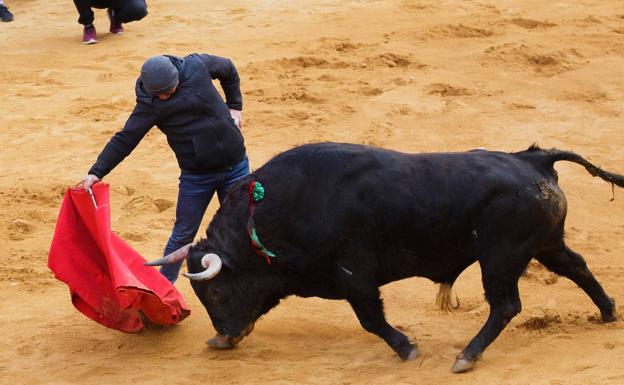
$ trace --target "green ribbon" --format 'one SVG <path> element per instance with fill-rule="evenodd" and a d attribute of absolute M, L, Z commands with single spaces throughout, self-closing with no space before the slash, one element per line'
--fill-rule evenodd
<path fill-rule="evenodd" d="M 265 192 L 264 188 L 260 182 L 256 181 L 252 181 L 249 188 L 249 219 L 247 225 L 247 229 L 251 242 L 257 252 L 264 257 L 269 265 L 270 261 L 269 257 L 273 258 L 277 256 L 266 248 L 261 242 L 258 236 L 254 219 L 254 203 L 258 202 L 264 198 Z"/>
<path fill-rule="evenodd" d="M 249 224 L 250 236 L 252 240 L 252 244 L 253 244 L 257 247 L 258 251 L 264 255 L 272 258 L 276 257 L 276 255 L 265 247 L 261 242 L 257 234 L 255 226 L 255 222 L 254 220 L 250 218 Z"/>
<path fill-rule="evenodd" d="M 254 185 L 254 188 L 252 194 L 252 198 L 254 202 L 257 202 L 263 199 L 265 194 L 264 188 L 260 182 L 256 181 Z"/>

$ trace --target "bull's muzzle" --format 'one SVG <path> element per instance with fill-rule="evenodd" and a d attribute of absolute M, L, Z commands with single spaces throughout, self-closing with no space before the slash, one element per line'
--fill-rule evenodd
<path fill-rule="evenodd" d="M 218 334 L 206 341 L 206 344 L 214 348 L 221 349 L 231 349 L 237 346 L 237 344 L 241 342 L 244 337 L 250 334 L 254 327 L 254 323 L 251 323 L 243 330 L 239 336 L 233 337 L 225 335 Z"/>

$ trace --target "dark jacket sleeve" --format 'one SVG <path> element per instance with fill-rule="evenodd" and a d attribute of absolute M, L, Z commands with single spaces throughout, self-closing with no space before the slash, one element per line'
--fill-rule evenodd
<path fill-rule="evenodd" d="M 133 151 L 141 140 L 156 123 L 157 117 L 150 107 L 138 102 L 123 129 L 115 134 L 106 145 L 91 168 L 88 173 L 96 175 L 100 179 L 106 175 L 127 156 Z"/>
<path fill-rule="evenodd" d="M 240 79 L 237 71 L 234 65 L 230 59 L 205 54 L 201 54 L 200 56 L 210 73 L 212 79 L 218 79 L 224 92 L 226 99 L 226 103 L 230 109 L 242 110 L 242 95 L 240 89 Z"/>

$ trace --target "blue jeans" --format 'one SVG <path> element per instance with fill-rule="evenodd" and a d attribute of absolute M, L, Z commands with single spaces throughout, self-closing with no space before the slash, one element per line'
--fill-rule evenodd
<path fill-rule="evenodd" d="M 238 181 L 249 174 L 249 163 L 246 156 L 245 159 L 227 171 L 207 174 L 193 174 L 181 173 L 179 180 L 179 191 L 176 210 L 176 220 L 170 237 L 164 251 L 165 256 L 185 245 L 192 242 L 198 230 L 206 210 L 215 192 L 217 192 L 219 202 L 222 203 L 231 187 Z M 183 261 L 172 264 L 162 266 L 160 271 L 172 284 L 176 281 Z"/>

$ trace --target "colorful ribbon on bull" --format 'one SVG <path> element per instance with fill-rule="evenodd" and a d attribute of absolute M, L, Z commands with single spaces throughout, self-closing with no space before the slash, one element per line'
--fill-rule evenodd
<path fill-rule="evenodd" d="M 261 242 L 257 234 L 255 222 L 254 220 L 255 204 L 264 198 L 264 188 L 260 182 L 253 180 L 250 184 L 248 189 L 249 203 L 249 218 L 247 226 L 247 230 L 253 247 L 256 252 L 257 253 L 265 258 L 268 264 L 270 264 L 270 258 L 276 257 L 276 255 L 265 247 Z"/>

